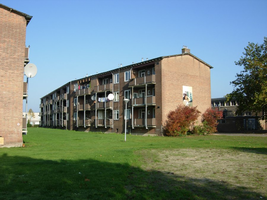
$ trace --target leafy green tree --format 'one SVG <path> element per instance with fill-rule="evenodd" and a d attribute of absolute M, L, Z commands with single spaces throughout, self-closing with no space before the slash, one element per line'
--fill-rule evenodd
<path fill-rule="evenodd" d="M 262 112 L 264 117 L 264 112 L 267 108 L 267 47 L 267 37 L 264 37 L 264 43 L 259 45 L 260 44 L 251 43 L 249 42 L 247 47 L 245 47 L 245 51 L 241 57 L 239 61 L 235 62 L 236 65 L 242 66 L 245 68 L 241 72 L 236 75 L 236 79 L 230 83 L 234 86 L 234 90 L 226 96 L 228 101 L 231 100 L 237 100 L 238 104 L 237 114 L 240 114 L 245 111 L 253 111 L 257 113 Z"/>

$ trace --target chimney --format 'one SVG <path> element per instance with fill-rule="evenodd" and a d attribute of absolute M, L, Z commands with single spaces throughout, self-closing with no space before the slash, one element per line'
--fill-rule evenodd
<path fill-rule="evenodd" d="M 183 46 L 182 50 L 182 54 L 189 53 L 190 53 L 190 49 L 186 46 Z"/>

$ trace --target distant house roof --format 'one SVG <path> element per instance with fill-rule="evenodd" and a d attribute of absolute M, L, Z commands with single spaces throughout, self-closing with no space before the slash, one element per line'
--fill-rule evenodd
<path fill-rule="evenodd" d="M 21 16 L 25 17 L 25 18 L 27 22 L 27 26 L 28 24 L 32 18 L 33 17 L 29 15 L 14 9 L 9 7 L 2 4 L 0 4 L 0 8 L 2 8 L 6 10 L 14 13 Z"/>

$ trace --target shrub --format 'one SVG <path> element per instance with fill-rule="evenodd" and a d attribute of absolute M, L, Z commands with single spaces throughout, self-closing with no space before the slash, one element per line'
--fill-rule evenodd
<path fill-rule="evenodd" d="M 205 113 L 202 114 L 202 120 L 203 126 L 206 130 L 207 134 L 208 134 L 212 133 L 217 132 L 217 127 L 218 123 L 217 121 L 222 118 L 223 114 L 223 112 L 221 111 L 214 110 L 210 108 L 206 110 Z"/>
<path fill-rule="evenodd" d="M 197 119 L 200 114 L 200 113 L 197 109 L 197 107 L 192 107 L 181 105 L 174 110 L 175 111 L 170 111 L 167 117 L 167 118 L 164 129 L 165 135 L 169 136 L 173 136 L 186 135 L 192 125 Z"/>

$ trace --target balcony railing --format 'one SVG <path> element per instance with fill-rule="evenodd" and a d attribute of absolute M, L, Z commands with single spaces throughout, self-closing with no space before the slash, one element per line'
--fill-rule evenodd
<path fill-rule="evenodd" d="M 129 83 L 129 87 L 130 86 L 142 85 L 150 83 L 155 83 L 155 75 L 150 75 L 148 76 L 140 77 L 132 79 Z"/>
<path fill-rule="evenodd" d="M 78 126 L 85 126 L 83 125 L 87 126 L 91 126 L 91 120 L 90 119 L 86 119 L 85 122 L 83 119 L 79 119 L 81 120 L 78 120 Z M 75 120 L 75 124 L 76 126 L 76 122 Z"/>
<path fill-rule="evenodd" d="M 112 91 L 113 83 L 109 83 L 111 84 L 107 84 L 95 86 L 95 88 L 94 88 L 96 92 L 97 92 Z"/>
<path fill-rule="evenodd" d="M 98 102 L 97 104 L 97 108 L 100 109 L 104 109 L 105 108 L 109 109 L 112 108 L 112 102 Z"/>
<path fill-rule="evenodd" d="M 23 82 L 23 98 L 26 98 L 27 96 L 27 84 L 28 86 L 27 82 Z"/>
<path fill-rule="evenodd" d="M 90 104 L 85 104 L 85 108 L 83 109 L 87 110 L 90 110 L 91 108 Z"/>
<path fill-rule="evenodd" d="M 83 89 L 77 90 L 76 92 L 77 96 L 85 95 L 89 94 L 90 96 L 91 92 L 91 88 L 85 88 Z"/>
<path fill-rule="evenodd" d="M 98 126 L 105 126 L 105 120 L 103 119 L 97 119 L 97 122 Z M 112 119 L 106 119 L 106 126 L 108 127 L 112 126 Z"/>
<path fill-rule="evenodd" d="M 134 126 L 138 127 L 142 127 L 145 126 L 145 119 L 134 119 Z M 148 118 L 147 121 L 147 126 L 151 127 L 152 126 L 156 126 L 156 119 L 154 118 Z"/>
<path fill-rule="evenodd" d="M 134 98 L 133 100 L 133 104 L 134 106 L 141 105 L 145 105 L 145 98 L 143 97 L 139 98 Z M 150 105 L 154 105 L 156 104 L 156 100 L 155 96 L 151 96 L 147 97 L 147 104 Z"/>

